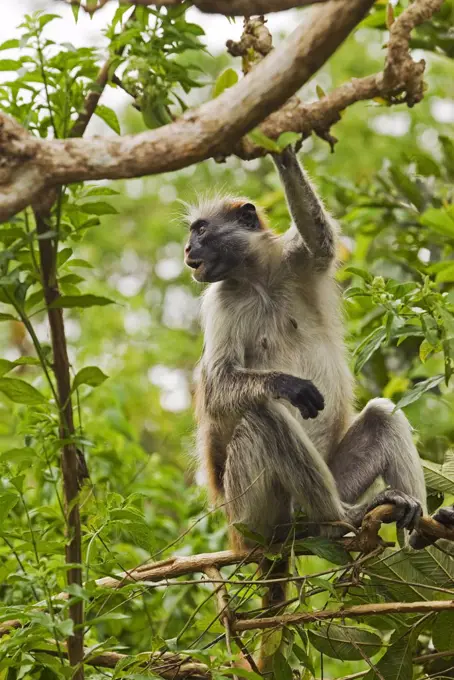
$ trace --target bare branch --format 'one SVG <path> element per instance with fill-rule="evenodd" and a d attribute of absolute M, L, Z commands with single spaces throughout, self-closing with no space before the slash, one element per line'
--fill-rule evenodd
<path fill-rule="evenodd" d="M 336 619 L 359 618 L 384 614 L 427 613 L 435 613 L 448 610 L 454 610 L 454 600 L 439 600 L 435 601 L 398 602 L 382 603 L 377 603 L 347 607 L 342 607 L 337 610 L 322 610 L 311 612 L 303 612 L 266 618 L 245 619 L 234 622 L 233 627 L 234 631 L 241 631 L 255 629 L 263 629 L 294 625 L 311 622 Z"/>
<path fill-rule="evenodd" d="M 197 111 L 189 111 L 177 121 L 159 129 L 117 139 L 94 138 L 87 140 L 72 139 L 62 140 L 28 138 L 20 126 L 4 114 L 0 114 L 0 220 L 5 220 L 31 203 L 44 188 L 53 185 L 93 179 L 118 179 L 175 170 L 217 155 L 222 148 L 235 142 L 288 100 L 326 61 L 373 4 L 373 0 L 331 0 L 322 6 L 314 8 L 310 25 L 299 26 L 284 43 L 274 50 L 243 79 L 227 92 L 200 107 Z"/>

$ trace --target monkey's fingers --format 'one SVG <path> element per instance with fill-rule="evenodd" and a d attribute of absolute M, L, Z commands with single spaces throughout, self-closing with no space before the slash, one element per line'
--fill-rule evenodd
<path fill-rule="evenodd" d="M 414 529 L 422 513 L 422 508 L 420 503 L 415 499 L 401 491 L 391 489 L 387 489 L 377 495 L 377 496 L 368 507 L 367 511 L 371 510 L 380 505 L 389 503 L 394 506 L 394 510 L 393 514 L 387 521 L 387 523 L 396 522 L 397 528 L 404 528 L 411 532 Z"/>
<path fill-rule="evenodd" d="M 315 405 L 318 410 L 323 410 L 325 406 L 325 403 L 324 398 L 317 388 L 316 389 L 315 385 L 311 385 L 311 396 L 313 404 Z"/>

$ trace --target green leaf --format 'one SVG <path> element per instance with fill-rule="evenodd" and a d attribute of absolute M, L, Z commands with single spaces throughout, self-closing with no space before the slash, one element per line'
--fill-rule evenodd
<path fill-rule="evenodd" d="M 441 465 L 424 459 L 421 461 L 423 466 L 426 483 L 429 488 L 433 490 L 445 493 L 454 494 L 454 453 L 448 451 L 445 461 Z"/>
<path fill-rule="evenodd" d="M 345 661 L 350 660 L 359 660 L 363 659 L 363 655 L 369 657 L 374 655 L 382 648 L 382 642 L 381 638 L 377 633 L 365 628 L 353 626 L 343 626 L 335 624 L 325 624 L 308 631 L 310 642 L 318 651 L 330 657 L 340 659 Z"/>
<path fill-rule="evenodd" d="M 148 526 L 144 520 L 141 521 L 129 522 L 123 526 L 124 531 L 129 535 L 133 544 L 150 553 L 153 552 L 155 543 L 153 530 Z"/>
<path fill-rule="evenodd" d="M 289 131 L 280 134 L 276 141 L 276 143 L 280 150 L 282 151 L 288 146 L 297 142 L 301 139 L 301 134 L 295 132 Z"/>
<path fill-rule="evenodd" d="M 14 362 L 9 361 L 4 359 L 0 359 L 0 377 L 4 375 L 13 369 L 15 366 Z"/>
<path fill-rule="evenodd" d="M 103 383 L 108 377 L 97 367 L 93 366 L 89 366 L 82 369 L 77 373 L 74 379 L 72 387 L 73 391 L 77 389 L 80 385 L 85 384 L 94 387 L 99 385 Z"/>
<path fill-rule="evenodd" d="M 103 306 L 113 304 L 114 301 L 104 297 L 91 294 L 85 294 L 83 295 L 65 296 L 61 296 L 54 301 L 50 306 L 52 308 L 86 308 L 94 306 Z"/>
<path fill-rule="evenodd" d="M 424 225 L 441 234 L 450 238 L 454 238 L 454 220 L 446 210 L 432 208 L 425 211 L 421 216 L 419 221 Z"/>
<path fill-rule="evenodd" d="M 396 631 L 392 639 L 398 638 L 387 650 L 376 666 L 382 677 L 388 680 L 412 680 L 413 676 L 413 652 L 417 636 L 413 634 L 402 635 L 402 631 Z M 365 680 L 377 680 L 377 674 L 372 668 L 365 677 Z"/>
<path fill-rule="evenodd" d="M 390 173 L 395 184 L 400 191 L 408 200 L 411 203 L 420 211 L 424 208 L 424 199 L 420 188 L 416 182 L 409 178 L 410 177 L 397 166 L 391 166 Z"/>
<path fill-rule="evenodd" d="M 228 68 L 223 71 L 217 79 L 214 86 L 213 91 L 213 98 L 217 97 L 223 92 L 234 85 L 238 82 L 238 74 L 232 68 Z"/>
<path fill-rule="evenodd" d="M 119 135 L 121 134 L 121 130 L 119 121 L 117 116 L 115 112 L 110 108 L 104 105 L 98 105 L 95 110 L 95 114 L 100 118 L 114 131 Z"/>
<path fill-rule="evenodd" d="M 302 664 L 303 668 L 308 669 L 312 674 L 312 676 L 315 676 L 315 671 L 314 666 L 312 660 L 308 654 L 306 650 L 296 645 L 294 645 L 292 649 L 293 652 L 297 657 Z"/>
<path fill-rule="evenodd" d="M 318 83 L 316 86 L 316 92 L 319 99 L 319 100 L 326 96 L 326 94 L 323 89 Z"/>
<path fill-rule="evenodd" d="M 298 540 L 298 545 L 308 549 L 312 553 L 334 564 L 347 564 L 351 562 L 351 558 L 348 552 L 343 547 L 324 537 L 310 537 L 299 541 Z"/>
<path fill-rule="evenodd" d="M 432 631 L 432 635 L 433 643 L 437 651 L 448 651 L 454 649 L 454 612 L 450 611 L 445 611 L 438 614 L 434 623 Z"/>
<path fill-rule="evenodd" d="M 0 392 L 4 393 L 6 396 L 14 402 L 23 404 L 34 405 L 46 403 L 46 399 L 38 390 L 28 383 L 22 380 L 15 378 L 0 378 Z"/>
<path fill-rule="evenodd" d="M 444 379 L 444 375 L 437 375 L 417 383 L 412 389 L 406 392 L 396 405 L 395 410 L 402 408 L 418 400 L 423 394 L 439 385 Z"/>
<path fill-rule="evenodd" d="M 35 449 L 28 447 L 24 447 L 20 448 L 16 448 L 5 451 L 0 454 L 0 461 L 8 463 L 19 463 L 31 461 L 35 460 L 37 456 Z"/>
<path fill-rule="evenodd" d="M 119 212 L 112 205 L 106 202 L 101 201 L 99 202 L 89 202 L 82 204 L 78 206 L 81 211 L 88 214 L 100 215 L 111 214 L 116 214 Z"/>
<path fill-rule="evenodd" d="M 247 136 L 252 142 L 258 146 L 262 147 L 272 152 L 278 153 L 280 152 L 280 148 L 276 142 L 270 138 L 265 135 L 258 127 L 253 130 Z"/>
<path fill-rule="evenodd" d="M 14 48 L 18 48 L 20 45 L 20 41 L 17 39 L 10 39 L 0 44 L 0 51 Z"/>
<path fill-rule="evenodd" d="M 359 373 L 363 367 L 371 357 L 381 346 L 385 340 L 387 332 L 386 328 L 381 326 L 372 331 L 359 345 L 353 354 L 357 356 L 355 367 L 355 373 Z"/>
<path fill-rule="evenodd" d="M 364 280 L 368 283 L 372 283 L 374 279 L 374 278 L 371 273 L 366 270 L 363 269 L 358 267 L 349 266 L 344 269 L 345 272 L 350 273 L 356 276 L 358 276 Z"/>
<path fill-rule="evenodd" d="M 0 494 L 0 531 L 11 510 L 15 507 L 19 500 L 19 495 L 10 491 L 7 491 Z"/>
<path fill-rule="evenodd" d="M 47 24 L 56 19 L 61 19 L 60 15 L 47 13 L 49 14 L 44 14 L 40 16 L 38 20 L 40 28 L 43 29 Z"/>
<path fill-rule="evenodd" d="M 9 321 L 14 320 L 12 321 L 17 321 L 18 319 L 12 315 L 7 313 L 0 313 L 0 322 L 5 321 Z"/>
<path fill-rule="evenodd" d="M 96 186 L 89 188 L 85 195 L 85 196 L 104 195 L 119 195 L 120 193 L 119 191 L 115 190 L 110 187 L 104 186 Z"/>
<path fill-rule="evenodd" d="M 445 262 L 447 263 L 442 263 L 445 265 L 436 275 L 435 279 L 436 283 L 450 283 L 454 282 L 454 263 Z"/>
<path fill-rule="evenodd" d="M 277 680 L 293 680 L 293 674 L 292 669 L 289 664 L 287 660 L 281 652 L 277 651 L 273 656 L 273 677 Z"/>
<path fill-rule="evenodd" d="M 21 62 L 19 61 L 14 60 L 10 59 L 1 59 L 0 62 L 0 71 L 16 71 L 20 69 L 21 67 Z"/>
<path fill-rule="evenodd" d="M 250 540 L 258 543 L 261 545 L 266 545 L 267 543 L 264 537 L 254 531 L 250 530 L 248 526 L 242 523 L 234 523 L 233 525 L 236 530 L 244 536 Z"/>

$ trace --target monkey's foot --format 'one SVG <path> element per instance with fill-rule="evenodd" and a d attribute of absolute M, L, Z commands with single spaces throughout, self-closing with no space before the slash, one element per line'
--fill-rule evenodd
<path fill-rule="evenodd" d="M 431 518 L 449 528 L 454 528 L 454 506 L 439 508 L 436 513 Z M 419 550 L 433 544 L 438 538 L 431 536 L 416 531 L 410 538 L 410 546 L 415 549 Z"/>
<path fill-rule="evenodd" d="M 367 508 L 366 513 L 382 504 L 392 504 L 395 509 L 391 517 L 386 521 L 387 523 L 396 522 L 397 528 L 404 528 L 412 532 L 422 515 L 422 506 L 416 499 L 398 490 L 391 489 L 387 489 L 378 494 Z"/>

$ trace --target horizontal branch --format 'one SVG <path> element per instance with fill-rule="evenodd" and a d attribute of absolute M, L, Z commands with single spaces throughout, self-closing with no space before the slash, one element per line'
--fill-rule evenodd
<path fill-rule="evenodd" d="M 5 114 L 0 114 L 0 221 L 4 221 L 34 201 L 45 187 L 79 181 L 128 178 L 176 170 L 217 155 L 221 149 L 230 146 L 281 106 L 324 64 L 373 4 L 373 0 L 330 0 L 323 5 L 313 8 L 311 24 L 297 27 L 286 41 L 274 50 L 241 81 L 218 97 L 206 103 L 196 110 L 187 112 L 177 121 L 158 129 L 114 139 L 106 138 L 51 140 L 33 138 L 16 122 Z"/>
<path fill-rule="evenodd" d="M 329 1 L 327 0 L 192 0 L 192 4 L 201 11 L 207 13 L 216 13 L 228 16 L 245 16 L 260 15 L 277 12 Z M 181 4 L 186 0 L 119 0 L 120 4 L 124 4 L 140 6 L 173 7 Z M 91 15 L 106 5 L 111 0 L 99 0 L 95 6 L 93 3 L 88 4 L 82 0 L 66 0 L 67 4 L 79 6 Z"/>
<path fill-rule="evenodd" d="M 232 624 L 233 630 L 237 632 L 254 629 L 266 629 L 334 619 L 360 618 L 386 614 L 393 614 L 436 613 L 448 610 L 454 610 L 454 600 L 438 600 L 436 601 L 398 602 L 382 603 L 377 603 L 341 608 L 337 610 L 322 610 L 311 612 L 303 612 L 266 618 L 245 619 L 236 621 Z"/>

